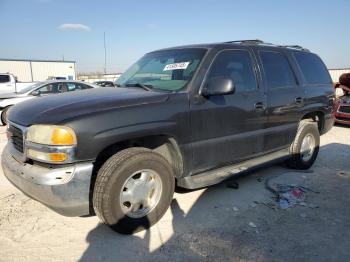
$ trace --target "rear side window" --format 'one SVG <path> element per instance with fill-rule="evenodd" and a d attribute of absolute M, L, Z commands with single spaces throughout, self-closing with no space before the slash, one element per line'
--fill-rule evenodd
<path fill-rule="evenodd" d="M 271 51 L 261 51 L 259 53 L 261 61 L 263 66 L 265 78 L 269 89 L 287 87 L 291 87 L 296 85 L 296 80 L 294 74 L 290 65 L 286 57 L 282 53 Z"/>
<path fill-rule="evenodd" d="M 76 84 L 72 83 L 67 83 L 68 91 L 75 91 L 76 87 Z"/>
<path fill-rule="evenodd" d="M 329 84 L 331 83 L 331 79 L 329 75 L 328 71 L 326 67 L 322 61 L 317 55 L 310 53 L 294 52 L 294 55 L 299 66 L 305 79 L 308 84 Z"/>
<path fill-rule="evenodd" d="M 0 83 L 5 83 L 10 82 L 10 77 L 7 75 L 0 75 Z"/>
<path fill-rule="evenodd" d="M 78 84 L 76 84 L 76 90 L 80 90 L 89 89 L 93 87 L 91 86 L 80 83 Z"/>

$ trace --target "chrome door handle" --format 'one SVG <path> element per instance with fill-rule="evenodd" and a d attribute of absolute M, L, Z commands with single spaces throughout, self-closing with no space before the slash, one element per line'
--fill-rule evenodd
<path fill-rule="evenodd" d="M 254 104 L 254 108 L 258 110 L 265 110 L 265 106 L 263 102 L 257 102 Z"/>
<path fill-rule="evenodd" d="M 296 97 L 295 99 L 295 103 L 301 104 L 303 102 L 303 98 L 301 97 Z"/>

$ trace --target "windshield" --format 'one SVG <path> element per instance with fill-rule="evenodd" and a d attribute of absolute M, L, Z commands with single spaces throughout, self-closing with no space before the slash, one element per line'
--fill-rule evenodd
<path fill-rule="evenodd" d="M 180 49 L 161 51 L 147 54 L 144 56 L 116 80 L 116 85 L 124 87 L 126 86 L 141 85 L 156 89 L 168 91 L 176 91 L 181 89 L 190 81 L 202 59 L 206 51 L 206 49 L 191 48 L 193 49 Z"/>
<path fill-rule="evenodd" d="M 41 86 L 42 85 L 44 84 L 41 82 L 39 83 L 35 83 L 37 84 L 30 85 L 21 90 L 16 93 L 20 94 L 24 94 L 30 91 L 31 91 L 36 88 Z"/>

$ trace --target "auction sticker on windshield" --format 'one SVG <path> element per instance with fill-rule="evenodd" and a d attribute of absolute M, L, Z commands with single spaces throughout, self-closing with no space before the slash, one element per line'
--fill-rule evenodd
<path fill-rule="evenodd" d="M 177 63 L 169 64 L 164 67 L 163 71 L 175 70 L 186 69 L 190 63 L 191 62 L 180 62 L 182 63 Z"/>

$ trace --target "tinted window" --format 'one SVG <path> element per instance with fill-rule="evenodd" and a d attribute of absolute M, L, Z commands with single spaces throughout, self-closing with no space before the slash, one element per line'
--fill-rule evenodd
<path fill-rule="evenodd" d="M 220 77 L 231 78 L 236 88 L 236 92 L 256 90 L 257 88 L 257 84 L 250 55 L 247 51 L 240 51 L 224 51 L 219 54 L 216 58 L 211 67 L 209 72 L 208 79 L 213 78 Z"/>
<path fill-rule="evenodd" d="M 105 85 L 108 87 L 114 87 L 114 83 L 113 82 L 109 82 Z"/>
<path fill-rule="evenodd" d="M 56 83 L 51 83 L 53 84 L 48 84 L 43 86 L 40 88 L 35 91 L 38 91 L 41 95 L 54 94 L 52 93 L 56 93 L 60 92 L 58 90 L 58 84 Z"/>
<path fill-rule="evenodd" d="M 80 90 L 89 89 L 93 87 L 85 84 L 78 83 L 77 85 L 76 83 L 76 90 Z"/>
<path fill-rule="evenodd" d="M 103 87 L 114 87 L 114 83 L 110 81 L 97 81 L 99 82 L 94 82 L 94 84 L 99 85 Z"/>
<path fill-rule="evenodd" d="M 74 83 L 67 83 L 68 91 L 75 91 L 76 89 L 76 84 Z"/>
<path fill-rule="evenodd" d="M 298 64 L 302 72 L 307 83 L 312 84 L 329 84 L 331 83 L 331 79 L 329 75 L 328 71 L 326 67 L 320 58 L 316 55 L 311 53 L 307 53 L 295 52 L 294 54 Z"/>
<path fill-rule="evenodd" d="M 75 85 L 70 83 L 59 83 L 58 86 L 58 90 L 60 93 L 64 93 L 70 91 L 70 89 L 74 88 L 75 90 Z"/>
<path fill-rule="evenodd" d="M 45 95 L 57 93 L 62 93 L 75 90 L 75 84 L 73 83 L 69 83 L 63 82 L 65 83 L 59 82 L 55 83 L 52 83 L 45 85 L 38 89 L 37 90 L 41 95 Z"/>
<path fill-rule="evenodd" d="M 5 83 L 10 82 L 10 77 L 7 75 L 0 75 L 0 83 Z"/>
<path fill-rule="evenodd" d="M 268 88 L 273 88 L 286 87 L 295 86 L 296 82 L 294 74 L 286 57 L 281 53 L 277 52 L 261 51 L 260 55 Z"/>

